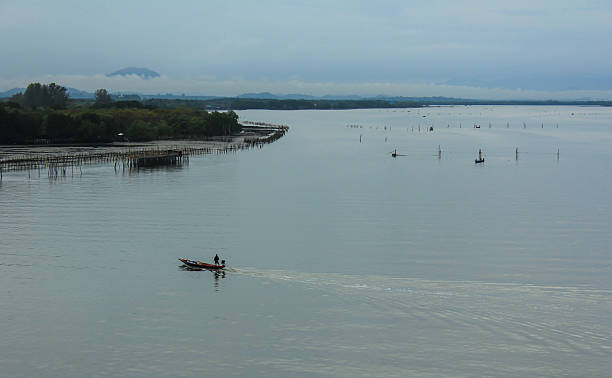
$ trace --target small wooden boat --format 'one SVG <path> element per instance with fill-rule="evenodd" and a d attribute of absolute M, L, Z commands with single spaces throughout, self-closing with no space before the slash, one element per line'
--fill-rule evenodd
<path fill-rule="evenodd" d="M 479 148 L 479 154 L 477 159 L 475 159 L 475 164 L 484 163 L 485 159 L 482 156 L 482 152 Z"/>
<path fill-rule="evenodd" d="M 398 155 L 396 148 L 392 153 L 391 151 L 391 155 L 394 159 L 395 158 L 399 156 L 405 156 L 407 155 L 399 154 Z"/>
<path fill-rule="evenodd" d="M 183 258 L 179 258 L 178 260 L 182 262 L 185 266 L 191 269 L 196 269 L 203 270 L 201 269 L 216 270 L 220 270 L 225 268 L 225 266 L 223 263 L 222 265 L 210 264 L 199 261 L 191 260 Z"/>

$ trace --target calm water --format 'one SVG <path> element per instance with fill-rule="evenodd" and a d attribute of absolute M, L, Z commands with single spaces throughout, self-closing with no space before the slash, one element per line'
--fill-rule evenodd
<path fill-rule="evenodd" d="M 51 181 L 45 173 L 5 173 L 0 188 L 0 370 L 2 376 L 458 376 L 608 376 L 612 364 L 612 109 L 593 107 L 482 107 L 393 110 L 316 111 L 242 111 L 241 119 L 291 125 L 289 134 L 269 146 L 234 154 L 195 157 L 183 168 L 141 171 L 135 174 L 116 172 L 111 165 L 88 166 L 77 174 Z M 225 273 L 181 271 L 177 257 L 211 259 L 217 251 L 233 267 Z M 474 165 L 479 148 L 484 152 L 485 165 Z M 392 159 L 390 151 L 406 155 Z"/>

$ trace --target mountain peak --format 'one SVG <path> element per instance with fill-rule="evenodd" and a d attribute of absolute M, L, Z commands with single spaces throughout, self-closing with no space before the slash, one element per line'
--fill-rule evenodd
<path fill-rule="evenodd" d="M 160 76 L 160 74 L 147 68 L 129 67 L 121 69 L 106 75 L 106 76 L 110 77 L 115 76 L 119 76 L 136 75 L 144 79 L 154 78 Z"/>

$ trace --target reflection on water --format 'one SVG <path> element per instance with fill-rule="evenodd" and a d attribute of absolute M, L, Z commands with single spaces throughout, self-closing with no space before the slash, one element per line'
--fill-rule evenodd
<path fill-rule="evenodd" d="M 185 265 L 179 265 L 179 269 L 183 271 L 196 272 L 201 272 L 201 274 L 205 274 L 209 275 L 212 274 L 214 281 L 214 288 L 217 293 L 219 290 L 219 280 L 226 277 L 226 270 L 209 269 L 189 267 Z"/>
<path fill-rule="evenodd" d="M 158 171 L 165 172 L 171 172 L 180 170 L 185 169 L 189 167 L 189 158 L 185 158 L 178 161 L 173 164 L 155 166 L 145 167 L 125 167 L 119 164 L 115 165 L 114 168 L 115 173 L 124 175 L 127 174 L 133 175 L 142 174 L 150 174 L 154 173 Z"/>
<path fill-rule="evenodd" d="M 215 291 L 219 291 L 219 278 L 225 278 L 225 271 L 217 271 L 219 270 L 215 271 L 214 270 L 215 287 Z"/>

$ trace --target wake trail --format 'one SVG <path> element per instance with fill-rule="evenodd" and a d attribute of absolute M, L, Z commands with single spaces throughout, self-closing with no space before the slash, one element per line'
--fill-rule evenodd
<path fill-rule="evenodd" d="M 370 313 L 389 318 L 389 322 L 402 321 L 430 326 L 434 328 L 480 334 L 490 340 L 505 340 L 508 345 L 527 344 L 535 351 L 556 350 L 570 353 L 604 355 L 609 354 L 612 349 L 612 324 L 606 317 L 612 310 L 612 291 L 585 287 L 536 285 L 532 284 L 429 280 L 378 275 L 355 275 L 328 273 L 314 273 L 283 270 L 265 270 L 254 268 L 233 268 L 232 273 L 281 283 L 286 282 L 295 283 L 336 295 L 337 301 L 349 306 L 356 304 L 368 305 Z"/>

